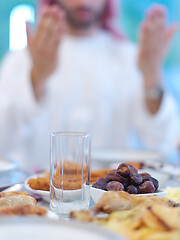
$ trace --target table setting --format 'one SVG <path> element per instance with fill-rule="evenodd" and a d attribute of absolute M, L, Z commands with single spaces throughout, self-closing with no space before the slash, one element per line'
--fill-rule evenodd
<path fill-rule="evenodd" d="M 0 227 L 1 235 L 3 240 L 20 239 L 49 239 L 49 237 L 55 237 L 58 239 L 91 239 L 148 240 L 173 239 L 178 240 L 180 236 L 180 194 L 179 169 L 165 163 L 164 158 L 161 154 L 155 152 L 122 150 L 99 150 L 91 151 L 91 138 L 88 133 L 78 132 L 57 132 L 51 134 L 51 145 L 50 168 L 45 171 L 38 173 L 28 171 L 20 168 L 16 161 L 8 160 L 4 159 L 0 160 Z"/>

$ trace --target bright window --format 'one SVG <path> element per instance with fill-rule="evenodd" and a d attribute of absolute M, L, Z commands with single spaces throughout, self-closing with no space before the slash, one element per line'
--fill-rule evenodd
<path fill-rule="evenodd" d="M 19 5 L 12 9 L 10 16 L 10 30 L 9 45 L 9 49 L 12 50 L 19 50 L 27 46 L 26 27 L 26 21 L 28 21 L 34 23 L 35 17 L 35 12 L 33 7 L 29 5 Z"/>

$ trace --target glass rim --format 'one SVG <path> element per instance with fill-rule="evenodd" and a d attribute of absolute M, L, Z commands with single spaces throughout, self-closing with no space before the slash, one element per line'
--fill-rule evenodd
<path fill-rule="evenodd" d="M 86 132 L 75 132 L 67 131 L 64 131 L 60 132 L 53 132 L 50 134 L 52 138 L 53 137 L 90 137 L 90 133 Z"/>

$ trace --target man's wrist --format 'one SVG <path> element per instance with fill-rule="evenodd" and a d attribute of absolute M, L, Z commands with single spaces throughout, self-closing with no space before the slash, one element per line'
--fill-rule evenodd
<path fill-rule="evenodd" d="M 161 69 L 157 68 L 153 73 L 145 76 L 144 74 L 144 83 L 145 93 L 145 97 L 150 100 L 161 100 L 163 96 L 164 92 L 163 81 L 162 73 Z"/>
<path fill-rule="evenodd" d="M 156 86 L 158 87 L 150 88 L 145 88 L 145 95 L 147 99 L 152 100 L 158 100 L 162 99 L 162 98 L 164 94 L 164 88 L 161 86 Z"/>
<path fill-rule="evenodd" d="M 32 68 L 31 73 L 31 77 L 32 85 L 34 90 L 34 94 L 37 100 L 39 100 L 39 99 L 43 94 L 45 87 L 45 82 L 44 78 L 41 77 L 43 76 L 39 76 L 35 69 Z"/>
<path fill-rule="evenodd" d="M 43 80 L 47 77 L 43 77 L 41 72 L 40 74 L 40 71 L 39 71 L 35 68 L 33 67 L 31 71 L 31 78 L 33 82 L 41 83 L 45 81 Z"/>

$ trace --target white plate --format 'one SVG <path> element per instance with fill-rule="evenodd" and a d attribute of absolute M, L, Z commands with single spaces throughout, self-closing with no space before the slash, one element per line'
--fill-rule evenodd
<path fill-rule="evenodd" d="M 16 169 L 18 165 L 17 162 L 6 159 L 4 159 L 0 158 L 0 174 L 5 173 L 5 172 L 10 171 Z"/>
<path fill-rule="evenodd" d="M 96 204 L 105 192 L 108 192 L 106 191 L 92 187 L 90 189 L 90 193 L 91 197 Z M 162 190 L 158 190 L 156 193 L 142 194 L 137 194 L 137 196 L 149 196 L 154 195 L 160 197 L 165 197 L 166 193 L 166 192 Z"/>
<path fill-rule="evenodd" d="M 92 152 L 92 157 L 91 155 L 93 165 L 97 166 L 95 167 L 100 167 L 105 168 L 109 166 L 114 163 L 118 163 L 119 164 L 123 162 L 139 162 L 143 163 L 143 162 L 147 163 L 148 162 L 157 161 L 162 162 L 164 157 L 164 156 L 156 152 L 146 151 L 142 151 L 124 150 L 97 150 Z"/>
<path fill-rule="evenodd" d="M 0 219 L 0 227 L 1 239 L 6 240 L 16 240 L 14 239 L 22 240 L 26 239 L 27 240 L 48 240 L 52 239 L 71 240 L 69 239 L 75 240 L 79 240 L 83 239 L 90 240 L 118 240 L 124 240 L 119 236 L 117 236 L 105 230 L 105 229 L 91 224 L 72 221 L 67 221 L 63 220 L 59 221 L 51 221 L 46 219 L 30 218 L 9 218 L 5 219 Z"/>
<path fill-rule="evenodd" d="M 28 180 L 32 178 L 42 177 L 44 175 L 40 174 L 34 175 L 30 177 L 25 181 L 24 185 L 26 190 L 33 194 L 35 194 L 40 195 L 43 199 L 44 200 L 48 202 L 50 201 L 50 192 L 48 191 L 36 190 L 31 188 L 28 183 Z M 81 196 L 82 192 L 81 188 L 76 190 L 63 190 L 63 199 L 66 200 L 71 200 L 76 199 Z M 55 194 L 58 199 L 61 194 L 62 194 L 62 190 L 60 189 L 54 188 L 55 190 Z M 84 183 L 84 188 L 88 188 L 89 187 L 85 184 Z"/>
<path fill-rule="evenodd" d="M 33 194 L 35 194 L 40 195 L 43 199 L 44 200 L 48 202 L 50 201 L 50 193 L 49 191 L 37 190 L 31 188 L 28 183 L 29 179 L 34 178 L 45 176 L 42 174 L 37 174 L 32 176 L 28 178 L 27 178 L 24 184 L 25 189 L 29 192 Z"/>

